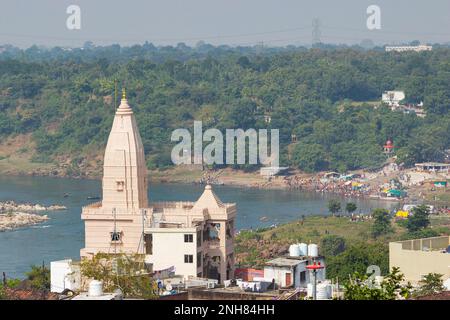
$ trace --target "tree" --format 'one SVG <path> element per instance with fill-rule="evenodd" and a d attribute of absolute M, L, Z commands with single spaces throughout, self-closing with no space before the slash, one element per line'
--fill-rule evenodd
<path fill-rule="evenodd" d="M 34 289 L 45 291 L 51 290 L 50 289 L 50 269 L 43 265 L 41 266 L 32 265 L 31 267 L 31 271 L 27 272 L 26 275 L 30 283 L 30 286 Z"/>
<path fill-rule="evenodd" d="M 441 274 L 434 273 L 430 273 L 426 275 L 425 275 L 421 281 L 418 282 L 420 286 L 414 294 L 416 296 L 422 296 L 435 294 L 444 291 L 445 289 L 442 278 L 444 276 Z"/>
<path fill-rule="evenodd" d="M 293 159 L 295 164 L 302 170 L 306 172 L 314 172 L 327 169 L 328 167 L 328 162 L 327 160 L 328 156 L 325 149 L 322 145 L 315 143 L 307 144 L 309 143 L 299 143 L 295 148 L 293 152 Z"/>
<path fill-rule="evenodd" d="M 363 275 L 357 272 L 353 274 L 349 281 L 344 286 L 344 300 L 395 300 L 401 298 L 407 298 L 410 296 L 411 288 L 410 284 L 403 285 L 404 275 L 400 273 L 398 268 L 394 267 L 390 273 L 386 275 L 381 283 L 377 284 L 375 283 L 374 279 L 370 278 L 365 274 Z"/>
<path fill-rule="evenodd" d="M 105 291 L 113 291 L 116 289 L 120 289 L 125 297 L 129 297 L 149 299 L 156 298 L 157 287 L 155 282 L 149 274 L 142 271 L 145 269 L 143 255 L 138 254 L 134 255 L 118 254 L 114 255 L 102 253 L 97 253 L 93 258 L 81 260 L 81 272 L 84 277 L 97 280 L 102 281 Z"/>
<path fill-rule="evenodd" d="M 321 243 L 320 248 L 321 248 L 321 252 L 325 257 L 334 256 L 335 256 L 345 251 L 346 247 L 346 242 L 344 238 L 336 235 L 326 235 L 321 239 Z"/>
<path fill-rule="evenodd" d="M 373 265 L 379 266 L 383 275 L 389 272 L 389 252 L 388 247 L 385 243 L 379 242 L 374 243 L 358 242 L 347 247 L 345 251 L 335 256 L 326 256 L 327 276 L 332 279 L 338 278 L 340 282 L 348 277 L 355 272 L 364 273 L 366 272 L 368 266 Z"/>
<path fill-rule="evenodd" d="M 341 210 L 341 203 L 336 199 L 331 199 L 328 203 L 328 207 L 329 211 L 333 214 L 333 216 Z"/>
<path fill-rule="evenodd" d="M 429 216 L 430 212 L 429 207 L 425 205 L 421 205 L 416 207 L 412 209 L 412 215 L 408 218 L 406 226 L 409 232 L 416 232 L 420 230 L 422 230 L 426 228 L 430 225 Z"/>
<path fill-rule="evenodd" d="M 389 213 L 390 212 L 385 209 L 375 209 L 373 213 L 374 223 L 373 223 L 371 232 L 373 237 L 377 237 L 381 235 L 387 234 L 392 231 L 391 222 L 391 217 Z"/>
<path fill-rule="evenodd" d="M 357 205 L 355 203 L 349 202 L 348 204 L 347 202 L 345 209 L 348 214 L 351 214 L 357 210 Z"/>

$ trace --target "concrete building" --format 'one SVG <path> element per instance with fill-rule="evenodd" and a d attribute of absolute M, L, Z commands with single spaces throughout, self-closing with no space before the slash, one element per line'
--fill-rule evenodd
<path fill-rule="evenodd" d="M 112 254 L 119 253 L 138 253 L 146 255 L 146 262 L 151 263 L 154 271 L 173 268 L 177 274 L 217 279 L 221 282 L 233 277 L 235 260 L 234 253 L 234 224 L 236 213 L 236 205 L 232 203 L 222 203 L 209 184 L 196 202 L 148 202 L 147 172 L 143 146 L 133 111 L 129 105 L 124 91 L 121 103 L 116 112 L 105 152 L 102 185 L 103 196 L 101 201 L 83 207 L 81 216 L 85 224 L 85 246 L 80 253 L 82 259 L 100 252 Z"/>
<path fill-rule="evenodd" d="M 386 46 L 385 49 L 386 52 L 412 52 L 410 51 L 415 52 L 432 51 L 433 47 L 432 46 L 424 45 L 420 45 L 416 46 Z"/>
<path fill-rule="evenodd" d="M 382 95 L 382 102 L 387 104 L 391 107 L 397 107 L 399 106 L 401 101 L 405 99 L 405 93 L 402 91 L 385 91 Z"/>
<path fill-rule="evenodd" d="M 446 163 L 428 162 L 426 163 L 419 163 L 415 164 L 417 171 L 426 172 L 445 173 L 449 173 L 450 165 L 450 164 Z"/>
<path fill-rule="evenodd" d="M 285 287 L 306 288 L 308 283 L 310 283 L 310 273 L 306 266 L 313 263 L 313 260 L 324 265 L 324 259 L 320 257 L 316 258 L 306 257 L 301 256 L 297 257 L 287 256 L 289 257 L 279 257 L 267 262 L 264 267 L 264 279 L 274 279 L 275 283 L 280 287 Z M 317 281 L 324 281 L 326 278 L 325 268 L 317 272 Z"/>
<path fill-rule="evenodd" d="M 394 267 L 399 267 L 401 272 L 404 274 L 406 281 L 416 284 L 426 275 L 430 273 L 435 273 L 442 274 L 444 281 L 450 277 L 450 255 L 447 251 L 450 244 L 450 236 L 437 237 L 393 242 L 389 243 L 389 265 L 391 270 Z"/>
<path fill-rule="evenodd" d="M 50 265 L 51 281 L 51 292 L 57 293 L 61 293 L 67 289 L 73 291 L 78 291 L 81 287 L 81 279 L 80 266 L 78 263 L 74 263 L 71 259 L 66 259 L 64 260 L 56 261 L 52 261 Z"/>

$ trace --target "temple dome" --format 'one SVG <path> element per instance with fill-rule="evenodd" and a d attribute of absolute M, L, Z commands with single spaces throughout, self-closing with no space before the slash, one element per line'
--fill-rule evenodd
<path fill-rule="evenodd" d="M 212 189 L 211 185 L 206 185 L 203 193 L 200 197 L 196 202 L 193 208 L 195 210 L 212 209 L 224 208 L 225 206 L 219 198 L 214 192 Z"/>

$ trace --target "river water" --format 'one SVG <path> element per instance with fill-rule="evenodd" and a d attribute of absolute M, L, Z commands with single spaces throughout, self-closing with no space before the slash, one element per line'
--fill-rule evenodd
<path fill-rule="evenodd" d="M 58 204 L 66 206 L 69 210 L 45 213 L 51 218 L 47 221 L 37 225 L 0 233 L 0 272 L 6 272 L 7 276 L 23 278 L 25 272 L 29 270 L 31 264 L 49 264 L 50 261 L 68 258 L 79 259 L 79 251 L 84 245 L 84 231 L 83 224 L 80 218 L 81 208 L 93 200 L 86 200 L 88 196 L 101 195 L 101 182 L 97 180 L 84 180 L 60 178 L 38 177 L 0 177 L 0 201 L 13 200 L 18 203 L 27 202 L 37 203 L 45 205 Z M 302 215 L 328 215 L 327 202 L 332 196 L 300 191 L 276 190 L 265 190 L 223 186 L 215 186 L 214 190 L 223 202 L 236 202 L 238 211 L 236 225 L 238 229 L 245 229 L 278 224 L 300 219 Z M 149 198 L 153 201 L 169 201 L 173 200 L 188 201 L 195 201 L 201 194 L 204 186 L 194 185 L 168 184 L 159 184 L 149 186 Z M 396 204 L 377 200 L 359 199 L 342 199 L 343 205 L 345 201 L 354 201 L 358 207 L 357 212 L 367 213 L 374 208 L 390 208 Z M 68 193 L 69 197 L 64 198 L 64 193 Z M 262 217 L 268 217 L 264 221 L 260 221 Z"/>

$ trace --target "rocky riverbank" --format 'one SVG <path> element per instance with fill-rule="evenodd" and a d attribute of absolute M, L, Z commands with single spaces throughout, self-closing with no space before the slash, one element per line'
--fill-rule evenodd
<path fill-rule="evenodd" d="M 4 202 L 0 202 L 0 213 L 29 213 L 47 211 L 52 211 L 63 210 L 68 209 L 64 206 L 60 205 L 55 205 L 45 206 L 38 204 L 33 204 L 29 203 L 21 204 L 16 203 L 13 201 L 8 201 Z"/>
<path fill-rule="evenodd" d="M 41 215 L 37 214 L 20 212 L 14 213 L 8 213 L 0 214 L 0 232 L 5 231 L 12 230 L 18 228 L 37 224 L 48 220 L 49 219 L 47 215 Z"/>
<path fill-rule="evenodd" d="M 49 219 L 47 215 L 36 214 L 39 212 L 65 210 L 67 207 L 60 205 L 55 205 L 45 206 L 38 204 L 33 204 L 29 203 L 19 204 L 13 201 L 8 201 L 4 202 L 0 202 L 0 232 L 5 231 L 12 230 L 18 228 L 37 224 L 45 221 Z"/>

